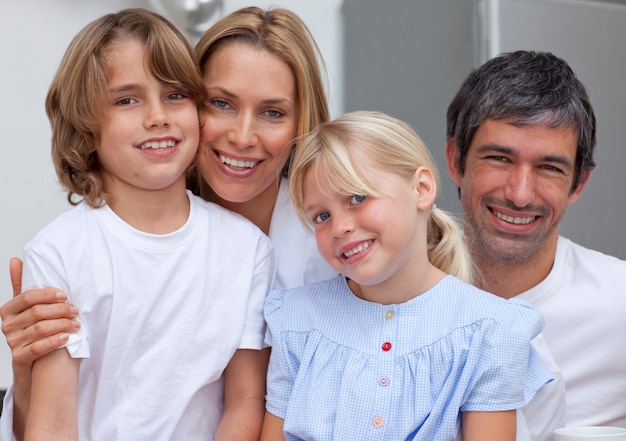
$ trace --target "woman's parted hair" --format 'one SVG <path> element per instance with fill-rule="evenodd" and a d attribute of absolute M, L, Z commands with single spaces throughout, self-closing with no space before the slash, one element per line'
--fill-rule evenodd
<path fill-rule="evenodd" d="M 204 105 L 206 92 L 194 54 L 193 47 L 186 36 L 168 20 L 161 16 L 145 9 L 133 8 L 102 16 L 91 22 L 74 37 L 67 49 L 49 89 L 46 99 L 46 110 L 52 129 L 52 157 L 58 178 L 68 191 L 68 200 L 73 206 L 80 202 L 74 196 L 78 196 L 94 207 L 101 206 L 105 195 L 101 170 L 96 151 L 100 138 L 104 104 L 109 100 L 108 84 L 107 49 L 113 44 L 126 39 L 137 41 L 145 46 L 147 55 L 147 67 L 158 80 L 166 84 L 173 85 L 186 93 L 197 104 L 199 113 Z"/>
<path fill-rule="evenodd" d="M 290 191 L 297 213 L 304 224 L 310 227 L 310 221 L 305 217 L 303 197 L 303 182 L 305 174 L 310 167 L 317 163 L 323 163 L 326 176 L 334 191 L 340 194 L 363 194 L 375 197 L 389 196 L 380 193 L 369 181 L 358 165 L 363 158 L 389 172 L 411 178 L 419 167 L 426 167 L 431 171 L 438 183 L 438 175 L 435 163 L 428 149 L 421 139 L 409 125 L 402 121 L 379 112 L 358 111 L 346 114 L 332 121 L 322 124 L 300 139 L 294 154 L 290 179 Z M 433 206 L 428 227 L 427 238 L 429 262 L 443 271 L 468 282 L 472 281 L 472 266 L 459 224 L 450 214 Z"/>
<path fill-rule="evenodd" d="M 256 48 L 267 51 L 278 56 L 290 67 L 295 79 L 298 112 L 297 137 L 302 136 L 330 118 L 322 73 L 325 71 L 322 55 L 310 31 L 305 24 L 295 13 L 283 8 L 271 8 L 266 10 L 256 7 L 247 7 L 236 11 L 223 18 L 207 30 L 196 45 L 196 54 L 203 75 L 206 71 L 212 54 L 221 46 L 230 42 L 244 43 Z M 289 173 L 289 159 L 283 170 L 284 177 Z"/>

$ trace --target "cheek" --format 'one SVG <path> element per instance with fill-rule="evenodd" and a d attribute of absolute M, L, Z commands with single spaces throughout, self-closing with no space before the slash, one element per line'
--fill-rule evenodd
<path fill-rule="evenodd" d="M 326 232 L 324 227 L 320 227 L 315 230 L 315 234 L 317 246 L 318 250 L 324 259 L 328 261 L 333 257 L 333 255 L 330 238 L 328 233 Z"/>
<path fill-rule="evenodd" d="M 506 172 L 485 168 L 475 170 L 471 173 L 466 172 L 463 178 L 461 187 L 462 191 L 462 197 L 471 195 L 484 194 L 492 192 L 499 188 L 504 188 L 508 179 Z"/>
<path fill-rule="evenodd" d="M 281 164 L 285 162 L 289 156 L 293 145 L 292 140 L 295 138 L 292 136 L 284 135 L 280 137 L 268 137 L 264 138 L 269 142 L 264 143 L 265 149 L 273 157 L 279 159 Z"/>
<path fill-rule="evenodd" d="M 209 142 L 215 139 L 218 131 L 218 126 L 217 122 L 209 117 L 205 114 L 203 118 L 203 125 L 201 129 L 200 136 L 200 142 L 205 143 Z"/>

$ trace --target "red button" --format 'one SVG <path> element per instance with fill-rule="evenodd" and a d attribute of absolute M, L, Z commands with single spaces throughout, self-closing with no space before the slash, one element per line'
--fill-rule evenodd
<path fill-rule="evenodd" d="M 382 349 L 384 351 L 388 351 L 390 350 L 392 346 L 390 342 L 385 342 L 384 344 L 383 342 Z"/>

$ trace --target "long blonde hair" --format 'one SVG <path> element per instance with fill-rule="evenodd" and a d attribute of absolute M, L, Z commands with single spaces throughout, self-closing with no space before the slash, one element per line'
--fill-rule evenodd
<path fill-rule="evenodd" d="M 431 171 L 438 182 L 438 176 L 435 163 L 429 151 L 421 139 L 409 125 L 384 113 L 360 111 L 346 114 L 332 121 L 322 124 L 300 139 L 293 158 L 290 179 L 290 191 L 297 213 L 304 224 L 311 226 L 304 213 L 303 190 L 303 182 L 305 174 L 312 165 L 322 163 L 325 175 L 335 191 L 341 194 L 366 194 L 375 197 L 390 196 L 384 195 L 374 188 L 359 168 L 357 158 L 366 158 L 384 170 L 403 176 L 412 177 L 418 168 L 425 167 Z M 472 281 L 472 266 L 459 224 L 450 214 L 441 209 L 434 207 L 431 214 L 427 232 L 427 251 L 429 261 L 435 266 L 445 272 L 468 282 Z"/>

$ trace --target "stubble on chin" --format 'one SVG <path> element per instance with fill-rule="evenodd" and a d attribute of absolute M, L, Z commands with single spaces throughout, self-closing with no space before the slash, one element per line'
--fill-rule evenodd
<path fill-rule="evenodd" d="M 486 226 L 478 220 L 465 217 L 464 223 L 466 240 L 472 257 L 477 261 L 494 261 L 506 263 L 517 263 L 522 262 L 530 258 L 536 251 L 540 249 L 546 239 L 547 234 L 538 232 L 532 235 L 517 235 L 495 230 Z"/>

